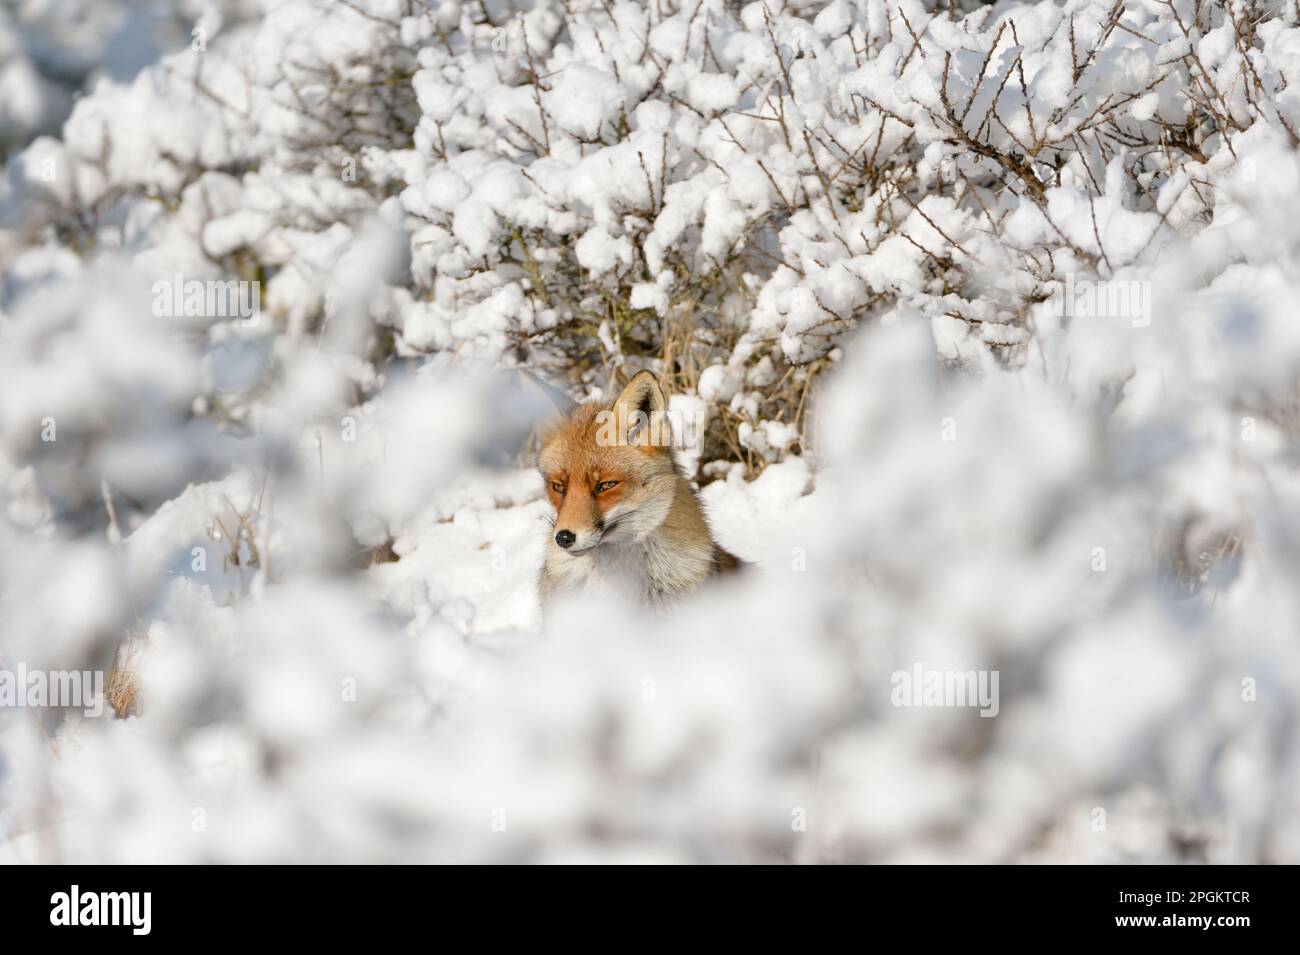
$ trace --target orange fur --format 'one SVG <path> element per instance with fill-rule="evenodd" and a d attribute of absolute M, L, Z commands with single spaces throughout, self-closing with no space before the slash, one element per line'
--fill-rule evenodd
<path fill-rule="evenodd" d="M 616 589 L 644 602 L 663 603 L 700 585 L 706 578 L 736 567 L 740 562 L 714 542 L 696 493 L 677 468 L 662 389 L 650 372 L 639 372 L 612 404 L 590 403 L 580 405 L 544 434 L 538 464 L 556 518 L 539 583 L 544 606 L 563 590 Z"/>

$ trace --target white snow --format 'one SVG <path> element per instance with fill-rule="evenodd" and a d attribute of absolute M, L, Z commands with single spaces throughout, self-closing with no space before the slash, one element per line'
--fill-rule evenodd
<path fill-rule="evenodd" d="M 45 712 L 49 743 L 28 712 L 0 707 L 0 860 L 92 862 L 408 861 L 982 861 L 1293 862 L 1299 860 L 1300 508 L 1295 383 L 1300 373 L 1300 174 L 1294 14 L 1270 6 L 1244 38 L 1220 3 L 1180 26 L 1167 3 L 1128 4 L 1102 43 L 1109 4 L 1004 1 L 963 16 L 920 0 L 780 4 L 486 3 L 329 2 L 33 0 L 0 11 L 0 664 L 108 671 L 116 657 L 138 675 L 136 705 L 127 718 Z M 671 412 L 703 438 L 680 452 L 719 543 L 749 563 L 666 616 L 594 598 L 541 623 L 535 581 L 551 527 L 529 435 L 553 410 L 516 387 L 523 366 L 575 397 L 609 396 L 608 373 L 647 366 L 672 382 Z M 915 667 L 1001 674 L 996 718 L 958 706 L 894 706 L 890 679 Z M 152 287 L 174 280 L 256 283 L 260 318 L 157 314 Z"/>

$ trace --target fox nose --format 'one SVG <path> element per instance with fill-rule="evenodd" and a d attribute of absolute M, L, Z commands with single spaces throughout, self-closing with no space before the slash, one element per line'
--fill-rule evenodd
<path fill-rule="evenodd" d="M 576 541 L 576 536 L 572 531 L 566 530 L 561 530 L 556 533 L 555 538 L 556 543 L 563 548 L 568 548 Z"/>

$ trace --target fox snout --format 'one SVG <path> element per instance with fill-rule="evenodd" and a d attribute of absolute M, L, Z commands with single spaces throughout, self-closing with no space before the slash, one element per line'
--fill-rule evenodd
<path fill-rule="evenodd" d="M 556 515 L 554 541 L 561 548 L 573 554 L 582 553 L 600 544 L 605 528 L 605 522 L 602 507 L 606 502 L 597 499 L 597 495 L 579 477 L 572 477 L 566 484 L 554 481 L 548 492 L 556 508 Z M 609 496 L 607 492 L 598 496 L 603 497 Z"/>
<path fill-rule="evenodd" d="M 555 544 L 572 554 L 584 553 L 601 543 L 602 533 L 600 527 L 596 527 L 583 530 L 574 530 L 567 528 L 560 528 L 554 535 Z"/>
<path fill-rule="evenodd" d="M 554 536 L 555 543 L 561 548 L 572 554 L 583 553 L 593 548 L 601 542 L 601 532 L 597 529 L 577 532 L 562 527 Z"/>

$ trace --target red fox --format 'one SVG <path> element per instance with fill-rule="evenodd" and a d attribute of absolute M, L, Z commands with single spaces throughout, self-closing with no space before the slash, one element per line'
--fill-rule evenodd
<path fill-rule="evenodd" d="M 577 405 L 544 434 L 537 464 L 556 514 L 538 587 L 544 608 L 563 591 L 592 589 L 619 592 L 651 605 L 666 605 L 712 576 L 738 569 L 741 561 L 715 543 L 696 493 L 677 467 L 663 389 L 651 371 L 635 374 L 612 405 L 593 402 Z"/>

